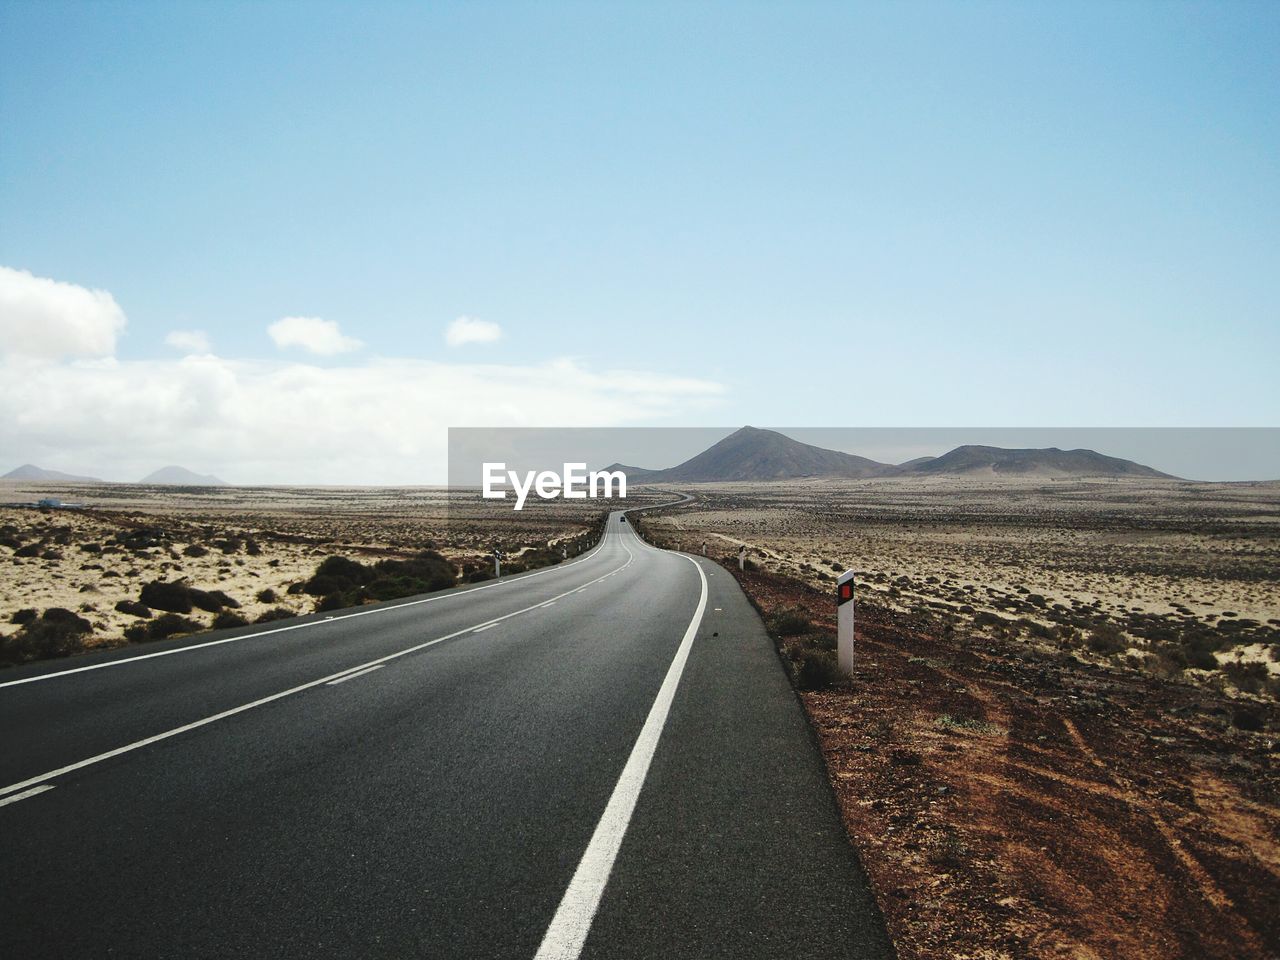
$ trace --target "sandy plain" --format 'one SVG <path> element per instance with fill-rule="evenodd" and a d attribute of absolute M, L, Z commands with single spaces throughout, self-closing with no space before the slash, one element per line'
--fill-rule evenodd
<path fill-rule="evenodd" d="M 1280 673 L 1280 484 L 1217 484 L 1146 480 L 946 480 L 803 481 L 790 483 L 697 485 L 697 502 L 654 521 L 654 529 L 689 549 L 730 556 L 745 544 L 752 559 L 766 569 L 818 587 L 829 587 L 838 571 L 855 569 L 860 593 L 893 610 L 938 612 L 967 627 L 1021 633 L 1028 641 L 1049 640 L 1074 629 L 1078 641 L 1099 627 L 1113 627 L 1124 646 L 1108 655 L 1141 663 L 1193 647 L 1202 652 L 1182 668 L 1210 667 L 1205 650 L 1220 662 L 1259 662 L 1273 678 Z"/>
<path fill-rule="evenodd" d="M 25 610 L 67 609 L 87 619 L 93 628 L 83 647 L 119 646 L 136 617 L 115 609 L 120 601 L 138 601 L 142 586 L 151 581 L 180 581 L 203 591 L 220 590 L 240 605 L 233 612 L 249 621 L 275 614 L 312 612 L 316 598 L 288 590 L 309 578 L 323 559 L 336 554 L 365 562 L 405 558 L 425 549 L 436 549 L 456 565 L 462 576 L 492 565 L 491 550 L 501 548 L 511 565 L 522 553 L 585 534 L 600 513 L 598 505 L 533 501 L 520 512 L 451 495 L 444 488 L 244 487 L 191 488 L 127 485 L 4 483 L 0 488 L 0 636 L 18 630 L 12 617 Z M 72 509 L 39 510 L 29 506 L 47 497 L 78 506 Z M 213 614 L 194 610 L 189 617 L 205 626 L 211 625 Z"/>

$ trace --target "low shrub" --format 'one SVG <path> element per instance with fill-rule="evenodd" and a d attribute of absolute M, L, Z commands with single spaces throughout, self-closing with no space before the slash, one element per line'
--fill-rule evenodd
<path fill-rule="evenodd" d="M 291 618 L 297 615 L 293 611 L 283 607 L 276 607 L 268 610 L 259 615 L 253 622 L 257 624 L 267 623 L 278 620 Z"/>
<path fill-rule="evenodd" d="M 1108 624 L 1103 624 L 1093 628 L 1086 639 L 1086 644 L 1089 650 L 1099 655 L 1110 655 L 1121 652 L 1127 648 L 1127 644 L 1122 633 L 1115 626 Z"/>
<path fill-rule="evenodd" d="M 64 608 L 48 608 L 40 617 L 27 620 L 18 632 L 12 636 L 0 638 L 0 663 L 11 665 L 44 659 L 67 656 L 82 651 L 84 636 L 93 630 L 89 621 Z"/>
<path fill-rule="evenodd" d="M 774 633 L 781 637 L 795 636 L 812 631 L 812 625 L 809 619 L 799 610 L 793 608 L 781 611 L 772 618 L 770 625 Z"/>
<path fill-rule="evenodd" d="M 212 622 L 212 629 L 225 629 L 247 625 L 249 621 L 239 614 L 228 611 L 223 611 L 218 614 Z"/>
<path fill-rule="evenodd" d="M 796 685 L 803 690 L 817 690 L 828 689 L 842 682 L 844 678 L 839 669 L 836 656 L 833 652 L 818 650 L 810 650 L 796 666 Z"/>
<path fill-rule="evenodd" d="M 142 604 L 155 609 L 180 614 L 190 613 L 194 607 L 190 588 L 184 583 L 176 582 L 150 581 L 143 586 L 139 598 Z"/>
<path fill-rule="evenodd" d="M 212 613 L 219 613 L 225 608 L 238 609 L 240 604 L 221 590 L 206 591 L 188 587 L 190 597 L 193 605 L 199 609 Z"/>
<path fill-rule="evenodd" d="M 200 623 L 175 613 L 165 613 L 153 620 L 134 624 L 125 630 L 125 637 L 132 642 L 144 642 L 164 639 L 175 635 L 199 632 L 204 629 Z"/>
<path fill-rule="evenodd" d="M 1269 676 L 1269 672 L 1265 663 L 1257 661 L 1249 662 L 1230 661 L 1221 665 L 1221 670 L 1236 688 L 1246 693 L 1260 693 L 1265 687 Z"/>
<path fill-rule="evenodd" d="M 148 607 L 140 602 L 127 600 L 121 600 L 115 604 L 114 610 L 139 618 L 147 619 L 152 617 L 152 610 Z"/>
<path fill-rule="evenodd" d="M 1218 662 L 1212 651 L 1198 646 L 1192 646 L 1185 649 L 1185 656 L 1187 667 L 1203 670 L 1218 670 Z"/>
<path fill-rule="evenodd" d="M 427 550 L 403 560 L 382 560 L 370 566 L 341 556 L 328 557 L 317 566 L 315 574 L 302 585 L 301 591 L 319 598 L 316 610 L 331 610 L 371 601 L 385 601 L 452 587 L 457 581 L 457 571 L 447 559 L 435 551 Z"/>

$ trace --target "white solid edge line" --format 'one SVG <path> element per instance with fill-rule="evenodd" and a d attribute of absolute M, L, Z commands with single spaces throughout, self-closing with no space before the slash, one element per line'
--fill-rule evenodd
<path fill-rule="evenodd" d="M 646 777 L 707 603 L 708 583 L 700 564 L 686 556 L 698 571 L 701 583 L 701 598 L 636 742 L 593 835 L 542 941 L 534 960 L 577 960 L 581 953 Z"/>
<path fill-rule="evenodd" d="M 203 642 L 161 651 L 58 671 L 20 679 L 0 682 L 0 688 L 44 681 L 83 672 L 120 666 L 154 658 L 173 655 L 304 628 L 335 623 L 351 618 L 372 615 L 424 604 L 464 596 L 562 570 L 588 560 L 603 547 L 607 538 L 607 533 L 592 550 L 575 560 L 496 582 L 436 596 L 334 616 L 328 616 L 323 619 Z"/>
<path fill-rule="evenodd" d="M 0 806 L 7 805 L 45 792 L 54 789 L 52 785 L 45 784 L 8 797 L 0 798 Z"/>
<path fill-rule="evenodd" d="M 65 774 L 144 747 L 275 701 L 330 682 L 346 675 L 388 662 L 472 632 L 474 625 L 448 634 L 320 678 L 160 733 L 13 784 L 0 788 L 0 797 L 23 790 Z M 542 605 L 542 601 L 501 616 L 492 622 L 496 623 L 536 609 Z M 625 543 L 620 543 L 628 555 L 628 560 L 616 569 L 621 570 L 631 565 L 635 556 Z M 559 599 L 576 591 L 569 591 L 552 599 Z"/>
<path fill-rule="evenodd" d="M 348 673 L 336 679 L 329 681 L 327 685 L 336 685 L 376 671 L 383 668 L 384 664 L 378 664 L 350 673 Z"/>

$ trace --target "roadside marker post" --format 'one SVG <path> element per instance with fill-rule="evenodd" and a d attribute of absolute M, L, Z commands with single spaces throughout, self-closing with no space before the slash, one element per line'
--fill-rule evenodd
<path fill-rule="evenodd" d="M 839 576 L 836 582 L 836 589 L 838 632 L 837 646 L 838 656 L 838 666 L 841 672 L 847 676 L 853 675 L 854 659 L 854 637 L 855 615 L 854 592 L 854 570 L 848 570 Z"/>
<path fill-rule="evenodd" d="M 495 567 L 495 578 L 501 578 L 501 562 L 502 554 L 501 550 L 495 548 L 493 552 Z"/>
<path fill-rule="evenodd" d="M 745 562 L 747 554 L 747 549 L 745 545 L 740 547 L 738 555 L 739 571 L 745 571 Z"/>

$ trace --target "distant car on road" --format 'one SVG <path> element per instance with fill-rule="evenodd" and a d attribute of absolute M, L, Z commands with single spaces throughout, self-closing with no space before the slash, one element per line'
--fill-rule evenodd
<path fill-rule="evenodd" d="M 627 521 L 625 514 L 620 516 L 620 522 L 622 523 L 626 523 Z"/>

